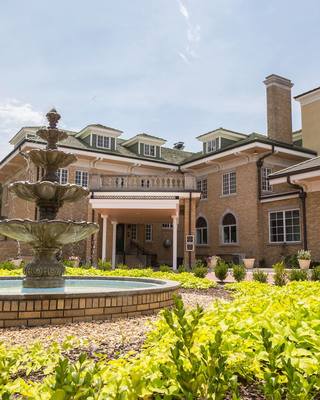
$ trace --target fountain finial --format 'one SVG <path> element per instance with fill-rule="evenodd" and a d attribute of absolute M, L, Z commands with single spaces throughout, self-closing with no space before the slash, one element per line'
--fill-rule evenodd
<path fill-rule="evenodd" d="M 57 128 L 57 124 L 61 117 L 61 116 L 54 107 L 46 114 L 47 119 L 49 123 L 49 127 L 53 129 L 55 129 Z"/>

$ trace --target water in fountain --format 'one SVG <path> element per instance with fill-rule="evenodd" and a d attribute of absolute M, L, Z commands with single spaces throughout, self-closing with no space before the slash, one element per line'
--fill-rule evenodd
<path fill-rule="evenodd" d="M 24 200 L 35 202 L 39 210 L 38 221 L 14 219 L 0 221 L 0 233 L 13 239 L 30 244 L 34 252 L 34 256 L 31 262 L 24 267 L 25 278 L 23 283 L 24 287 L 39 288 L 59 287 L 64 285 L 64 267 L 61 261 L 58 261 L 56 255 L 64 245 L 80 241 L 97 232 L 99 228 L 97 224 L 93 223 L 56 220 L 56 216 L 59 210 L 65 202 L 73 202 L 87 196 L 90 192 L 81 186 L 73 184 L 59 184 L 57 173 L 59 168 L 65 167 L 75 162 L 77 158 L 72 154 L 58 150 L 57 143 L 67 138 L 68 134 L 56 127 L 61 115 L 54 109 L 47 113 L 49 127 L 38 130 L 37 135 L 48 143 L 45 149 L 33 149 L 23 155 L 36 166 L 44 168 L 45 174 L 38 182 L 22 181 L 14 182 L 8 187 L 12 192 Z"/>

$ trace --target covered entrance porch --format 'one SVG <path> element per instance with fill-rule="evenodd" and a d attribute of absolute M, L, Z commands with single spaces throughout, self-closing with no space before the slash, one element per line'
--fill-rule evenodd
<path fill-rule="evenodd" d="M 174 270 L 185 260 L 193 262 L 194 258 L 194 250 L 186 256 L 185 234 L 194 235 L 195 227 L 195 219 L 196 201 L 199 196 L 198 193 L 127 193 L 93 192 L 89 201 L 90 205 L 101 222 L 100 234 L 97 240 L 100 244 L 98 257 L 105 261 L 110 260 L 114 269 L 118 263 L 123 263 L 129 266 L 154 266 L 164 263 L 172 266 Z"/>

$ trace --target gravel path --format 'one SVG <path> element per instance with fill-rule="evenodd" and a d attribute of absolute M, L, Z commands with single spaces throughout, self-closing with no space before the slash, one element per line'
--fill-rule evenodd
<path fill-rule="evenodd" d="M 10 344 L 27 345 L 37 340 L 46 345 L 53 341 L 57 341 L 61 342 L 70 336 L 76 336 L 88 341 L 91 349 L 107 354 L 112 358 L 120 354 L 123 354 L 130 350 L 134 350 L 139 351 L 147 333 L 152 328 L 152 324 L 157 318 L 157 314 L 150 316 L 133 318 L 129 319 L 122 319 L 115 321 L 106 321 L 84 322 L 74 324 L 38 327 L 26 328 L 12 328 L 0 330 L 0 341 Z M 230 299 L 229 293 L 222 288 L 219 287 L 207 290 L 181 290 L 180 292 L 186 307 L 195 307 L 197 303 L 205 308 L 209 306 L 213 299 L 217 298 Z"/>

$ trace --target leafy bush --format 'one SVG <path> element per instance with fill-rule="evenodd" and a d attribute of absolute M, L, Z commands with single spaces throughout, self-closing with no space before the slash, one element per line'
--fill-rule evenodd
<path fill-rule="evenodd" d="M 188 266 L 184 265 L 180 265 L 177 270 L 178 270 L 179 273 L 186 272 L 190 272 L 190 270 Z"/>
<path fill-rule="evenodd" d="M 15 270 L 18 268 L 10 261 L 4 261 L 0 263 L 0 269 L 11 271 L 11 270 Z"/>
<path fill-rule="evenodd" d="M 120 264 L 117 264 L 117 269 L 125 270 L 129 269 L 128 265 L 122 263 L 118 263 Z"/>
<path fill-rule="evenodd" d="M 110 261 L 104 261 L 101 259 L 98 260 L 97 268 L 104 271 L 107 271 L 112 269 L 112 266 Z"/>
<path fill-rule="evenodd" d="M 253 273 L 253 280 L 257 282 L 263 283 L 267 283 L 268 279 L 268 274 L 260 270 L 255 270 Z"/>
<path fill-rule="evenodd" d="M 162 266 L 161 264 L 159 268 L 160 272 L 172 272 L 172 268 L 167 265 L 163 264 Z"/>
<path fill-rule="evenodd" d="M 296 269 L 294 269 L 290 271 L 288 277 L 290 281 L 307 281 L 308 279 L 308 274 L 306 270 Z"/>
<path fill-rule="evenodd" d="M 208 273 L 208 268 L 204 266 L 197 266 L 199 267 L 195 267 L 192 272 L 193 272 L 194 275 L 199 278 L 205 278 Z"/>
<path fill-rule="evenodd" d="M 312 281 L 320 281 L 320 265 L 317 266 L 312 269 L 311 278 Z"/>
<path fill-rule="evenodd" d="M 285 269 L 284 262 L 282 261 L 283 262 L 279 262 L 273 265 L 274 273 L 274 284 L 277 286 L 284 286 L 286 283 L 287 275 Z"/>
<path fill-rule="evenodd" d="M 284 259 L 285 266 L 288 268 L 299 268 L 299 264 L 297 256 L 297 254 L 293 254 L 286 256 Z"/>
<path fill-rule="evenodd" d="M 215 268 L 214 269 L 215 276 L 222 282 L 226 279 L 228 272 L 228 264 L 223 260 L 219 260 Z"/>
<path fill-rule="evenodd" d="M 234 279 L 238 282 L 240 282 L 244 280 L 246 276 L 246 269 L 244 265 L 233 264 L 235 265 L 232 266 L 232 272 Z"/>

